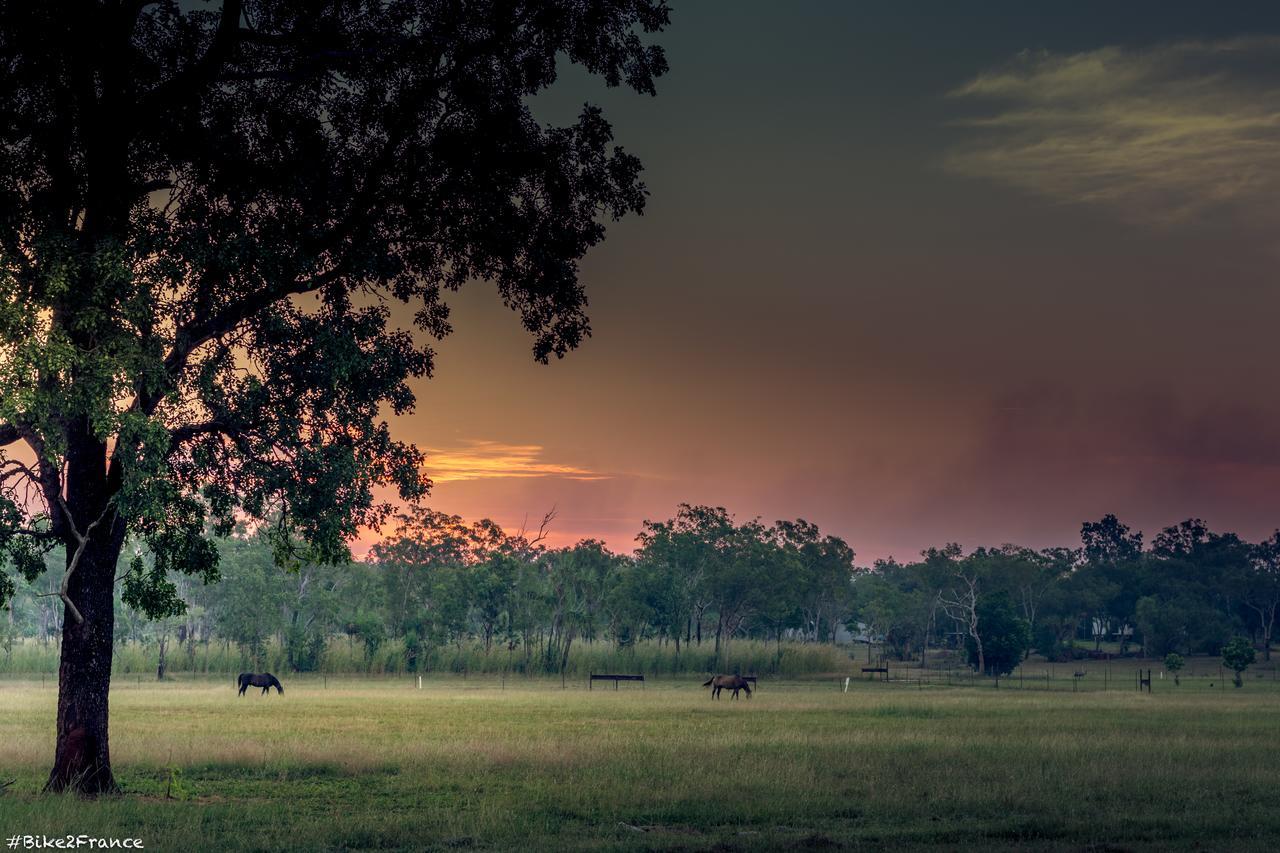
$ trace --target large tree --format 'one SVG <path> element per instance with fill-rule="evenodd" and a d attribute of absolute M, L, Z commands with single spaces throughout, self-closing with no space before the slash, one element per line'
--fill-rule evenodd
<path fill-rule="evenodd" d="M 42 551 L 63 544 L 67 555 L 58 589 L 65 607 L 55 761 L 47 787 L 95 793 L 114 789 L 107 726 L 117 561 L 128 536 L 151 554 L 124 567 L 125 599 L 157 615 L 182 609 L 168 572 L 215 577 L 217 552 L 205 531 L 227 531 L 238 518 L 271 519 L 282 559 L 301 541 L 312 560 L 341 560 L 349 537 L 390 512 L 374 491 L 387 485 L 412 501 L 428 489 L 418 450 L 391 438 L 383 413 L 408 411 L 415 401 L 406 381 L 432 371 L 430 340 L 450 331 L 443 294 L 475 278 L 492 282 L 532 335 L 537 360 L 563 355 L 589 332 L 576 261 L 604 235 L 603 219 L 642 209 L 638 160 L 613 145 L 609 123 L 589 104 L 570 127 L 543 126 L 531 114 L 530 97 L 554 82 L 561 61 L 647 94 L 666 67 L 662 52 L 642 39 L 667 24 L 665 0 L 327 0 L 260 0 L 40 3 L 0 0 L 0 526 L 0 548 L 20 573 L 43 572 Z M 410 305 L 408 329 L 396 326 L 390 305 Z"/>

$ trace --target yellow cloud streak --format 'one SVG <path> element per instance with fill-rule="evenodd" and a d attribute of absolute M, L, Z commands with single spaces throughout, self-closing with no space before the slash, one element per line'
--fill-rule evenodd
<path fill-rule="evenodd" d="M 544 448 L 539 445 L 516 445 L 490 441 L 473 440 L 465 442 L 460 448 L 428 448 L 425 470 L 435 483 L 443 483 L 495 479 L 560 478 L 581 481 L 594 481 L 610 479 L 609 475 L 576 466 L 545 461 L 542 457 Z"/>

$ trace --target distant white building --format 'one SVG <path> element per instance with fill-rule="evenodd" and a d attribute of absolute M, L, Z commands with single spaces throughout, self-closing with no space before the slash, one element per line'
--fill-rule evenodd
<path fill-rule="evenodd" d="M 1134 635 L 1134 630 L 1132 626 L 1125 624 L 1117 631 L 1112 629 L 1110 620 L 1095 617 L 1092 620 L 1092 636 L 1097 637 L 1105 637 L 1114 635 L 1125 637 L 1130 637 Z"/>

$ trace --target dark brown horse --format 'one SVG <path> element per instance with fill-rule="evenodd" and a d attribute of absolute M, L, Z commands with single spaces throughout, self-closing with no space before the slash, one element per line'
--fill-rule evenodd
<path fill-rule="evenodd" d="M 712 699 L 718 699 L 721 689 L 732 689 L 732 698 L 737 699 L 740 690 L 746 690 L 746 697 L 750 700 L 752 691 L 749 682 L 740 676 L 736 675 L 716 675 L 701 686 L 712 688 Z"/>
<path fill-rule="evenodd" d="M 276 677 L 269 673 L 256 674 L 252 673 L 241 673 L 238 678 L 239 691 L 238 695 L 243 696 L 247 688 L 251 686 L 262 688 L 262 695 L 266 695 L 271 687 L 276 688 L 279 695 L 283 693 L 283 687 Z"/>

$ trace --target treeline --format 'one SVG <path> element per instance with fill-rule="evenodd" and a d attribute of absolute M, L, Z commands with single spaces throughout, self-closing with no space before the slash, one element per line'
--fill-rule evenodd
<path fill-rule="evenodd" d="M 901 659 L 925 655 L 931 646 L 963 646 L 971 665 L 983 672 L 1008 673 L 1032 648 L 1052 660 L 1064 660 L 1101 652 L 1104 641 L 1116 646 L 1116 653 L 1160 657 L 1172 654 L 1219 654 L 1236 636 L 1262 648 L 1268 661 L 1276 614 L 1280 604 L 1280 532 L 1259 543 L 1248 543 L 1233 533 L 1215 533 L 1197 518 L 1163 529 L 1149 544 L 1113 515 L 1083 525 L 1079 547 L 1036 550 L 1013 545 L 978 549 L 965 556 L 957 545 L 927 550 L 917 562 L 878 561 L 872 570 L 855 575 L 853 612 Z"/>
<path fill-rule="evenodd" d="M 1216 654 L 1231 637 L 1241 634 L 1268 652 L 1276 611 L 1280 604 L 1280 534 L 1256 544 L 1192 520 L 1165 529 L 1149 544 L 1113 516 L 1083 525 L 1080 545 L 1038 550 L 1012 545 L 963 552 L 957 544 L 926 550 L 916 562 L 881 561 L 861 569 L 849 544 L 802 520 L 739 523 L 722 508 L 682 505 L 670 520 L 644 523 L 633 555 L 616 554 L 592 539 L 564 548 L 547 548 L 544 529 L 509 533 L 490 521 L 474 522 L 426 509 L 402 518 L 394 534 L 372 548 L 367 560 L 334 566 L 300 561 L 281 569 L 278 541 L 246 531 L 219 541 L 221 579 L 207 586 L 183 575 L 174 578 L 186 612 L 153 622 L 128 606 L 120 606 L 115 633 L 120 644 L 151 644 L 161 668 L 212 660 L 298 671 L 428 672 L 437 670 L 542 673 L 575 672 L 586 666 L 632 666 L 649 671 L 689 672 L 743 665 L 754 671 L 809 672 L 837 665 L 842 655 L 801 653 L 804 646 L 831 645 L 845 629 L 901 660 L 927 661 L 930 651 L 955 650 L 980 672 L 1007 673 L 1032 650 L 1059 661 L 1108 648 L 1121 654 Z M 7 660 L 16 636 L 55 642 L 62 610 L 58 599 L 26 586 L 11 602 L 4 636 Z"/>
<path fill-rule="evenodd" d="M 469 671 L 572 672 L 593 660 L 605 663 L 623 654 L 630 665 L 652 671 L 702 671 L 729 665 L 751 671 L 800 673 L 835 669 L 848 659 L 827 649 L 807 654 L 796 643 L 830 642 L 849 615 L 854 554 L 847 544 L 802 521 L 765 526 L 756 521 L 738 525 L 724 509 L 682 506 L 674 519 L 645 524 L 636 555 L 619 555 L 592 539 L 567 548 L 546 548 L 545 531 L 509 533 L 488 520 L 467 524 L 461 518 L 429 510 L 401 518 L 395 534 L 372 548 L 368 560 L 335 566 L 300 562 L 284 570 L 277 565 L 278 545 L 267 535 L 244 533 L 220 541 L 219 581 L 209 585 L 176 575 L 176 593 L 187 605 L 182 615 L 152 621 L 122 602 L 115 631 L 119 643 L 154 643 L 162 666 L 190 666 L 209 657 L 208 644 L 234 645 L 246 663 L 260 666 L 275 661 L 294 671 L 324 671 L 342 645 L 361 649 L 360 670 L 386 672 Z M 10 636 L 37 636 L 49 643 L 57 636 L 61 607 L 56 597 L 38 597 L 29 588 L 15 598 L 10 614 Z M 731 639 L 757 640 L 730 653 Z M 770 661 L 760 660 L 765 639 L 771 644 Z M 54 566 L 45 579 L 61 576 Z"/>

